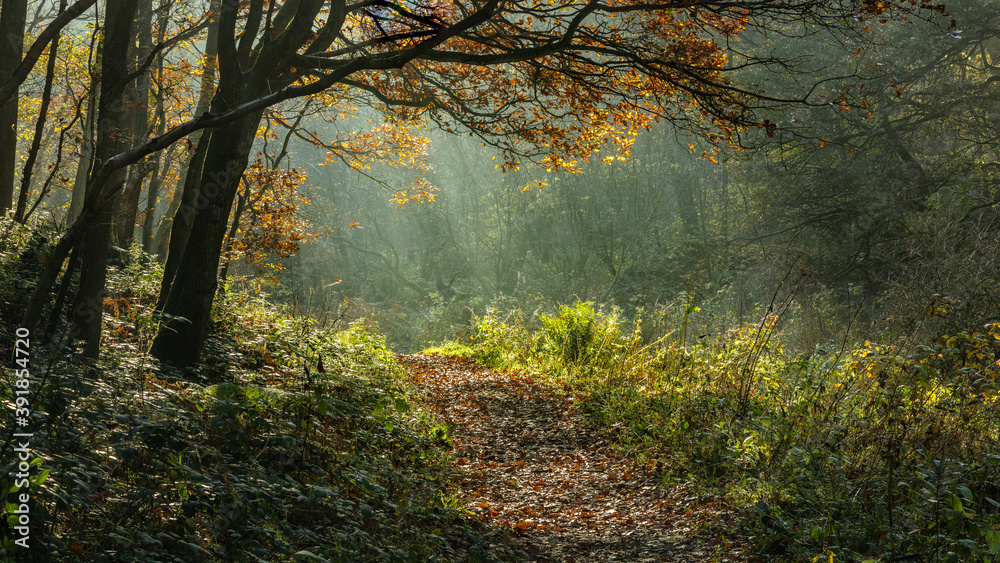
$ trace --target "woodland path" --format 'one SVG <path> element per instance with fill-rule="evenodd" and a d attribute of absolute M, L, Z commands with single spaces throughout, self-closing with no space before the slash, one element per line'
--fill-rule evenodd
<path fill-rule="evenodd" d="M 554 393 L 551 388 L 526 375 L 497 371 L 482 367 L 465 358 L 411 354 L 397 357 L 411 373 L 415 383 L 426 391 L 424 401 L 450 429 L 450 439 L 461 475 L 459 499 L 491 525 L 508 529 L 513 541 L 520 546 L 530 561 L 567 563 L 668 561 L 682 563 L 708 561 L 711 554 L 724 560 L 745 560 L 735 549 L 730 550 L 723 540 L 694 540 L 684 536 L 704 522 L 723 527 L 735 514 L 711 502 L 696 503 L 684 486 L 663 488 L 655 466 L 638 463 L 613 452 L 611 434 L 588 426 L 570 396 Z"/>

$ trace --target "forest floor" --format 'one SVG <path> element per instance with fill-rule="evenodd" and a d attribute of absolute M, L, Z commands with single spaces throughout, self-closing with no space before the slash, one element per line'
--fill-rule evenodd
<path fill-rule="evenodd" d="M 613 432 L 588 425 L 571 391 L 560 390 L 530 375 L 504 372 L 481 367 L 467 358 L 413 354 L 397 357 L 411 373 L 414 381 L 425 393 L 424 402 L 446 425 L 460 477 L 459 501 L 491 525 L 506 530 L 530 561 L 572 563 L 624 561 L 645 562 L 748 561 L 748 553 L 728 533 L 742 512 L 712 495 L 695 495 L 686 485 L 662 486 L 662 465 L 619 452 Z"/>

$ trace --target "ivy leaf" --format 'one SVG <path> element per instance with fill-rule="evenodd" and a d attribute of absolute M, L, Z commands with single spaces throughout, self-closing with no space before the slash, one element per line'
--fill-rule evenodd
<path fill-rule="evenodd" d="M 397 412 L 401 413 L 406 412 L 410 409 L 410 405 L 402 398 L 397 398 L 395 401 L 395 408 Z"/>

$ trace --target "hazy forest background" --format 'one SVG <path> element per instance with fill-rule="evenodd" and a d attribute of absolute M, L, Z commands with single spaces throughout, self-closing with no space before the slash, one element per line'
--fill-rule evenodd
<path fill-rule="evenodd" d="M 956 0 L 940 5 L 900 2 L 390 2 L 122 0 L 3 0 L 0 16 L 0 349 L 4 350 L 2 393 L 10 405 L 4 434 L 5 554 L 39 560 L 488 560 L 524 557 L 468 510 L 449 466 L 447 428 L 428 411 L 392 353 L 433 352 L 465 356 L 491 367 L 520 370 L 576 397 L 591 423 L 618 431 L 617 447 L 659 471 L 660 480 L 740 508 L 732 529 L 698 528 L 718 560 L 1000 562 L 1000 3 Z M 16 484 L 19 370 L 29 370 L 33 459 L 30 486 Z M 31 491 L 32 548 L 17 545 L 18 494 Z M 16 342 L 30 333 L 30 357 Z"/>

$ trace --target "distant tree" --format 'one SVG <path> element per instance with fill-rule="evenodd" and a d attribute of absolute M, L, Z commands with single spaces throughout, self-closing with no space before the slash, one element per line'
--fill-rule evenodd
<path fill-rule="evenodd" d="M 36 36 L 34 42 L 24 51 L 27 0 L 4 0 L 0 5 L 0 213 L 12 208 L 15 178 L 18 120 L 18 90 L 48 46 L 67 24 L 95 3 L 97 0 L 80 0 L 61 12 L 47 24 L 44 30 Z"/>
<path fill-rule="evenodd" d="M 781 129 L 763 145 L 764 151 L 739 174 L 750 200 L 742 241 L 775 253 L 791 247 L 805 253 L 805 265 L 817 281 L 847 297 L 849 285 L 859 288 L 865 304 L 872 306 L 889 287 L 909 296 L 892 299 L 897 305 L 912 298 L 912 289 L 927 297 L 936 292 L 969 296 L 962 301 L 985 320 L 985 309 L 998 310 L 989 292 L 993 256 L 982 243 L 999 218 L 1000 153 L 995 142 L 1000 132 L 1000 14 L 992 7 L 973 1 L 948 2 L 949 15 L 944 26 L 915 26 L 894 21 L 878 28 L 867 38 L 844 43 L 815 37 L 813 50 L 822 54 L 817 64 L 840 67 L 854 65 L 862 69 L 855 78 L 815 92 L 829 103 L 826 109 L 798 110 L 770 116 Z M 789 39 L 760 46 L 768 51 L 787 52 L 797 48 L 798 42 Z M 772 90 L 779 92 L 796 84 L 773 75 Z"/>

